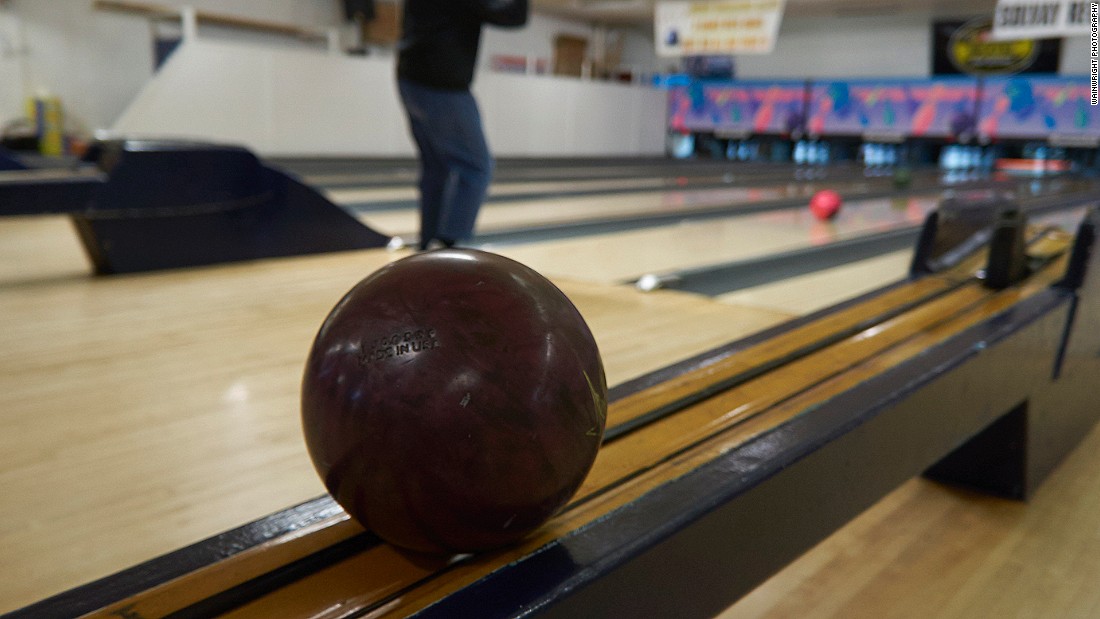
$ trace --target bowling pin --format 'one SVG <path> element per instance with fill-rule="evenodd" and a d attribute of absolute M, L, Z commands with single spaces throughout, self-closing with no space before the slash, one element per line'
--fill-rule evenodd
<path fill-rule="evenodd" d="M 948 147 L 947 168 L 953 172 L 961 168 L 961 156 L 960 147 L 957 145 L 952 145 Z"/>

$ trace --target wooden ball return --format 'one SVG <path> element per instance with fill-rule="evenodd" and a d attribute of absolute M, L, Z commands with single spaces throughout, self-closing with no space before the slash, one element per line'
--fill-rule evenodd
<path fill-rule="evenodd" d="M 612 391 L 607 436 L 587 481 L 566 509 L 519 545 L 491 553 L 431 558 L 400 552 L 356 525 L 326 496 L 18 611 L 13 617 L 77 616 L 117 617 L 206 616 L 227 612 L 236 617 L 711 617 L 904 482 L 916 475 L 1025 500 L 1096 421 L 1095 384 L 1100 375 L 1100 267 L 1094 247 L 1098 213 L 1088 213 L 1075 233 L 1029 226 L 1026 212 L 1002 200 L 947 204 L 927 220 L 909 279 L 619 386 Z"/>

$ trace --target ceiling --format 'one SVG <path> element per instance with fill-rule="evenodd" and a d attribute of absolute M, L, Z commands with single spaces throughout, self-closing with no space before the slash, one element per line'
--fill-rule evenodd
<path fill-rule="evenodd" d="M 996 0 L 787 0 L 785 14 L 832 16 L 889 15 L 904 12 L 922 12 L 936 15 L 947 14 L 977 14 L 985 12 L 992 14 Z M 532 0 L 533 9 L 543 13 L 611 25 L 652 26 L 653 8 L 657 0 Z"/>

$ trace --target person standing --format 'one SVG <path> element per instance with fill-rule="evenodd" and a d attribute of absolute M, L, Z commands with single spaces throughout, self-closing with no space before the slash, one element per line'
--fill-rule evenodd
<path fill-rule="evenodd" d="M 528 0 L 404 0 L 403 31 L 398 47 L 397 76 L 399 94 L 408 119 L 410 131 L 419 151 L 420 167 L 420 249 L 427 249 L 435 242 L 448 247 L 472 237 L 477 214 L 486 195 L 494 165 L 485 137 L 477 104 L 470 90 L 474 74 L 483 24 L 507 27 L 522 27 L 528 20 Z"/>

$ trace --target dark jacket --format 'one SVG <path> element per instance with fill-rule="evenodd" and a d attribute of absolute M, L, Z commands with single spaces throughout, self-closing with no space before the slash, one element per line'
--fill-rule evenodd
<path fill-rule="evenodd" d="M 472 81 L 483 24 L 502 26 L 521 26 L 526 23 L 528 14 L 528 0 L 404 0 L 403 32 L 398 48 L 397 74 L 399 78 L 430 87 L 453 90 L 468 89 Z"/>

